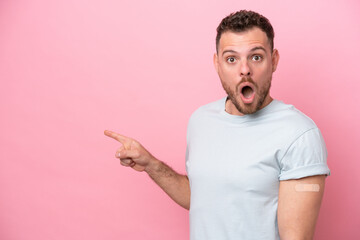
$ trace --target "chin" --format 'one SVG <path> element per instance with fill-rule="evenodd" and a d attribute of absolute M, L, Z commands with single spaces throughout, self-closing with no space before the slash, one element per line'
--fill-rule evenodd
<path fill-rule="evenodd" d="M 249 106 L 245 105 L 245 106 L 241 108 L 241 113 L 246 114 L 252 114 L 258 111 L 259 109 L 260 108 L 256 107 L 256 105 L 251 104 L 251 106 Z"/>
<path fill-rule="evenodd" d="M 258 102 L 254 102 L 250 104 L 245 104 L 240 100 L 235 99 L 237 100 L 234 102 L 230 97 L 230 99 L 235 106 L 239 113 L 240 112 L 242 114 L 252 114 L 256 112 L 260 109 L 258 106 Z"/>
<path fill-rule="evenodd" d="M 242 109 L 241 113 L 246 114 L 251 114 L 255 113 L 260 110 L 264 107 L 264 104 L 266 100 L 266 97 L 262 98 L 259 98 L 259 96 L 256 96 L 255 100 L 250 104 L 246 104 L 241 101 L 237 101 L 237 103 L 236 107 L 240 106 L 241 111 Z"/>

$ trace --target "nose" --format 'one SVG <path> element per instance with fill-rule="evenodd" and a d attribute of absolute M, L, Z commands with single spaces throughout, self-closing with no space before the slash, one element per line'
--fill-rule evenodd
<path fill-rule="evenodd" d="M 245 60 L 241 62 L 240 69 L 240 76 L 249 76 L 251 75 L 251 71 L 250 66 L 249 66 L 247 61 Z"/>

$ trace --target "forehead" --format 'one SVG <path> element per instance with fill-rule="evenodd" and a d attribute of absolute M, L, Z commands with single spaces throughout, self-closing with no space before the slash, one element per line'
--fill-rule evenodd
<path fill-rule="evenodd" d="M 222 34 L 219 43 L 219 53 L 222 53 L 223 51 L 232 49 L 233 50 L 239 50 L 237 51 L 243 50 L 243 51 L 251 49 L 256 46 L 261 46 L 265 48 L 266 50 L 270 50 L 270 44 L 267 37 L 266 33 L 261 30 L 260 28 L 255 27 L 248 30 L 241 32 L 239 32 L 227 31 Z"/>

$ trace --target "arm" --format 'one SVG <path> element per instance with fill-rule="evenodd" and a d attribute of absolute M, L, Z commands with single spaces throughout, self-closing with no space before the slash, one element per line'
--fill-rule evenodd
<path fill-rule="evenodd" d="M 321 202 L 323 196 L 325 184 L 325 175 L 318 175 L 314 176 L 291 180 L 280 181 L 278 208 L 278 222 L 279 232 L 281 240 L 312 240 L 315 230 L 316 223 L 320 208 Z"/>
<path fill-rule="evenodd" d="M 178 204 L 188 210 L 190 206 L 190 189 L 188 177 L 186 175 L 182 175 L 176 172 L 163 162 L 157 159 L 148 152 L 140 143 L 135 140 L 110 131 L 105 131 L 104 134 L 120 142 L 123 145 L 116 151 L 115 157 L 120 158 L 120 164 L 127 167 L 130 167 L 137 171 L 144 171 Z"/>

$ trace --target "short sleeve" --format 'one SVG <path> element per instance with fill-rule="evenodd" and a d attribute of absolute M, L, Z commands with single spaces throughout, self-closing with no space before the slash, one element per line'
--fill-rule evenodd
<path fill-rule="evenodd" d="M 280 165 L 281 170 L 280 171 L 279 180 L 299 179 L 300 178 L 317 175 L 330 175 L 330 171 L 327 165 L 327 152 L 324 140 L 318 128 L 314 128 L 305 132 L 292 143 L 281 160 Z"/>

